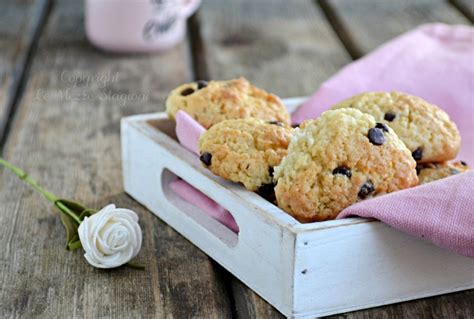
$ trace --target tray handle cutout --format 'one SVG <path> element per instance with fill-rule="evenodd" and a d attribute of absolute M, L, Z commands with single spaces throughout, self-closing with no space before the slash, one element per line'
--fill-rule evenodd
<path fill-rule="evenodd" d="M 177 175 L 168 168 L 163 167 L 160 175 L 161 183 L 161 188 L 164 196 L 169 203 L 182 214 L 190 218 L 231 248 L 235 247 L 238 242 L 239 226 L 230 212 L 216 205 L 214 214 L 212 215 L 204 210 L 202 205 L 206 203 L 197 201 L 193 203 L 189 202 L 182 197 L 178 192 L 200 192 L 185 181 L 185 179 Z M 177 187 L 182 188 L 177 192 Z M 206 196 L 211 201 L 213 200 Z"/>

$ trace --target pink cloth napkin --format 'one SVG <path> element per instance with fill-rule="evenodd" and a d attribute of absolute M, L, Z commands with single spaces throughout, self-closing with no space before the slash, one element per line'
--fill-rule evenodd
<path fill-rule="evenodd" d="M 315 118 L 337 102 L 366 91 L 391 91 L 396 90 L 416 95 L 443 108 L 457 125 L 462 135 L 462 145 L 459 157 L 474 165 L 474 28 L 467 26 L 450 26 L 442 24 L 428 24 L 400 36 L 388 42 L 367 56 L 348 65 L 322 85 L 292 116 L 294 122 L 299 123 L 306 119 Z"/>
<path fill-rule="evenodd" d="M 198 144 L 199 139 L 200 135 L 206 131 L 204 127 L 185 112 L 183 111 L 178 111 L 176 115 L 176 131 L 177 137 L 181 144 L 189 150 L 198 155 L 199 155 Z"/>
<path fill-rule="evenodd" d="M 418 237 L 432 241 L 436 245 L 450 249 L 467 256 L 474 257 L 474 171 L 471 171 L 452 176 L 445 179 L 377 197 L 370 200 L 360 202 L 348 207 L 338 215 L 338 219 L 353 216 L 357 216 L 377 219 L 393 227 Z"/>
<path fill-rule="evenodd" d="M 204 194 L 189 184 L 182 180 L 176 180 L 170 184 L 171 189 L 177 194 L 181 197 L 185 199 L 190 203 L 196 206 L 204 211 L 209 215 L 214 218 L 233 231 L 233 232 L 237 233 L 239 232 L 239 228 L 231 214 L 221 206 L 212 200 Z"/>
<path fill-rule="evenodd" d="M 306 119 L 314 118 L 339 101 L 365 91 L 389 91 L 398 90 L 419 96 L 443 108 L 457 124 L 463 140 L 459 157 L 474 166 L 474 28 L 466 26 L 451 26 L 440 24 L 431 24 L 422 26 L 392 40 L 365 57 L 350 64 L 320 86 L 316 93 L 293 114 L 293 122 L 298 123 Z M 451 249 L 463 255 L 474 257 L 474 172 L 467 172 L 431 183 L 360 202 L 345 209 L 338 217 L 358 216 L 378 219 L 397 229 L 430 241 L 439 246 Z M 173 187 L 181 197 L 191 202 L 200 199 L 199 207 L 215 218 L 228 225 L 235 224 L 232 215 L 207 197 L 198 191 L 193 192 L 179 191 L 185 181 L 176 181 Z M 186 114 L 177 115 L 177 133 L 180 143 L 198 155 L 197 142 L 204 129 Z"/>

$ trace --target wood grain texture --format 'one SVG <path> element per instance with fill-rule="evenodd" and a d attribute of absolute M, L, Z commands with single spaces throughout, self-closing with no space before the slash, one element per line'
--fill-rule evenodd
<path fill-rule="evenodd" d="M 470 0 L 449 0 L 450 3 L 459 10 L 463 14 L 473 23 L 474 21 L 474 1 Z"/>
<path fill-rule="evenodd" d="M 1 2 L 0 17 L 0 140 L 2 143 L 10 113 L 13 109 L 21 89 L 21 84 L 29 62 L 29 56 L 47 12 L 49 0 L 29 0 L 25 1 L 15 0 L 6 0 Z"/>
<path fill-rule="evenodd" d="M 91 207 L 101 207 L 111 202 L 137 211 L 144 234 L 143 246 L 136 262 L 145 265 L 145 271 L 124 268 L 108 271 L 98 270 L 88 265 L 79 251 L 71 252 L 64 251 L 65 235 L 57 213 L 38 195 L 5 170 L 0 170 L 0 313 L 0 317 L 40 317 L 49 318 L 86 317 L 110 317 L 225 318 L 230 316 L 230 307 L 226 292 L 208 257 L 130 198 L 123 193 L 120 161 L 119 120 L 125 115 L 162 110 L 163 101 L 169 89 L 190 78 L 187 46 L 182 45 L 162 55 L 150 56 L 133 56 L 107 55 L 91 47 L 86 40 L 83 28 L 83 1 L 62 0 L 56 2 L 38 48 L 24 96 L 15 117 L 5 148 L 4 157 L 28 170 L 44 187 L 61 196 L 71 197 Z"/>
<path fill-rule="evenodd" d="M 231 283 L 231 288 L 233 292 L 234 299 L 235 313 L 235 317 L 240 318 L 263 318 L 267 319 L 274 318 L 284 318 L 284 316 L 276 310 L 263 299 L 256 294 L 248 288 L 240 281 L 234 278 Z"/>
<path fill-rule="evenodd" d="M 200 22 L 204 53 L 209 77 L 213 79 L 228 79 L 243 75 L 257 85 L 270 90 L 282 97 L 298 96 L 310 94 L 316 87 L 350 60 L 349 56 L 345 51 L 321 13 L 310 1 L 296 1 L 289 4 L 285 0 L 273 1 L 253 1 L 249 0 L 226 2 L 214 0 L 205 2 L 198 15 Z"/>
<path fill-rule="evenodd" d="M 464 292 L 454 293 L 441 296 L 417 300 L 387 306 L 364 310 L 338 315 L 326 317 L 327 319 L 346 318 L 354 319 L 379 318 L 473 318 L 474 314 L 474 290 L 470 290 Z"/>
<path fill-rule="evenodd" d="M 422 24 L 429 23 L 440 22 L 450 24 L 469 24 L 469 21 L 456 9 L 444 0 L 418 0 L 414 1 L 408 0 L 384 1 L 367 0 L 355 1 L 333 0 L 326 1 L 330 6 L 335 14 L 341 21 L 344 27 L 342 32 L 348 32 L 347 36 L 352 40 L 358 52 L 365 54 L 371 51 L 387 41 Z"/>

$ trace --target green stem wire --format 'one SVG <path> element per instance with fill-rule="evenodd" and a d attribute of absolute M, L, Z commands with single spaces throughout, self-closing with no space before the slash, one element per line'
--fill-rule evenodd
<path fill-rule="evenodd" d="M 0 157 L 0 164 L 8 169 L 16 175 L 22 180 L 44 196 L 47 200 L 55 205 L 59 210 L 72 218 L 78 225 L 81 223 L 81 219 L 65 205 L 61 201 L 57 196 L 43 188 L 24 171 L 18 167 Z M 140 265 L 129 262 L 125 266 L 136 269 L 145 269 L 145 267 Z M 69 248 L 72 249 L 77 249 L 83 247 L 80 241 L 71 244 Z"/>
<path fill-rule="evenodd" d="M 0 157 L 0 164 L 2 165 L 18 176 L 23 181 L 28 184 L 34 189 L 40 193 L 49 201 L 59 208 L 63 212 L 68 215 L 72 218 L 80 225 L 81 221 L 77 215 L 72 212 L 69 208 L 62 203 L 58 201 L 60 199 L 52 193 L 39 186 L 37 182 L 30 177 L 26 172 Z"/>
<path fill-rule="evenodd" d="M 73 218 L 75 222 L 77 222 L 78 226 L 81 222 L 81 219 L 74 213 L 65 205 L 61 202 L 56 200 L 57 201 L 53 203 L 60 209 L 60 210 L 68 215 L 72 218 Z"/>

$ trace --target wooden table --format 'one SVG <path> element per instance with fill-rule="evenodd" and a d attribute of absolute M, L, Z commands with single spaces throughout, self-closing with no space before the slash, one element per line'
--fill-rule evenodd
<path fill-rule="evenodd" d="M 95 317 L 254 318 L 282 317 L 277 311 L 203 253 L 125 194 L 122 189 L 119 132 L 119 119 L 125 115 L 162 111 L 167 92 L 182 82 L 200 79 L 226 79 L 243 75 L 258 85 L 283 97 L 309 95 L 326 79 L 346 64 L 364 55 L 389 39 L 422 23 L 438 21 L 453 24 L 472 24 L 474 5 L 470 0 L 445 1 L 437 0 L 399 1 L 349 0 L 293 1 L 279 0 L 205 1 L 201 9 L 189 22 L 189 33 L 186 41 L 170 51 L 160 55 L 111 55 L 98 51 L 87 42 L 84 31 L 83 2 L 78 0 L 3 0 L 0 9 L 0 131 L 3 156 L 26 169 L 47 188 L 61 196 L 74 198 L 92 207 L 101 207 L 110 202 L 138 211 L 144 234 L 144 243 L 137 262 L 147 265 L 145 271 L 122 268 L 110 271 L 99 270 L 89 266 L 79 251 L 69 252 L 64 251 L 64 232 L 58 216 L 42 198 L 20 182 L 9 172 L 0 169 L 0 317 Z M 334 317 L 366 318 L 433 317 L 474 318 L 474 290 L 350 313 Z"/>

